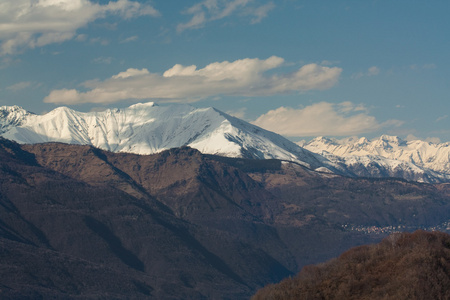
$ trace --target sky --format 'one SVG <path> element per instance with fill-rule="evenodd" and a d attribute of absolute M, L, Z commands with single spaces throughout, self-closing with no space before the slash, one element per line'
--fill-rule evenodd
<path fill-rule="evenodd" d="M 444 0 L 308 0 L 80 0 L 0 0 L 0 106 L 17 105 L 40 115 L 63 105 L 84 112 L 126 107 L 136 103 L 153 101 L 160 105 L 189 104 L 198 107 L 213 107 L 296 141 L 307 140 L 317 136 L 337 137 L 358 136 L 372 138 L 385 134 L 398 136 L 405 139 L 420 139 L 435 142 L 450 142 L 450 1 Z"/>

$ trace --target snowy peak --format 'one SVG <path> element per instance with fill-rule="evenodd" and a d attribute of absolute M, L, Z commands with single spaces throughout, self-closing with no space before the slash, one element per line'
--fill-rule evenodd
<path fill-rule="evenodd" d="M 397 137 L 385 135 L 371 141 L 365 138 L 352 137 L 341 140 L 323 137 L 319 137 L 300 146 L 279 135 L 256 126 L 222 112 L 214 108 L 198 108 L 188 105 L 179 105 L 159 106 L 152 102 L 135 104 L 123 109 L 114 108 L 99 112 L 79 112 L 66 107 L 59 107 L 44 115 L 36 115 L 16 106 L 0 106 L 0 135 L 8 139 L 27 144 L 54 142 L 87 145 L 114 152 L 126 152 L 140 154 L 153 154 L 172 148 L 187 146 L 194 148 L 203 153 L 232 157 L 259 159 L 276 159 L 295 162 L 311 169 L 326 172 L 332 172 L 349 176 L 388 177 L 400 177 L 410 180 L 429 182 L 450 182 L 450 143 L 436 144 L 420 141 L 405 141 Z"/>
<path fill-rule="evenodd" d="M 19 126 L 23 124 L 24 120 L 28 117 L 32 115 L 33 114 L 29 112 L 18 106 L 1 106 L 0 109 L 0 134 L 6 131 L 15 126 Z"/>
<path fill-rule="evenodd" d="M 383 143 L 391 144 L 402 145 L 406 144 L 406 142 L 397 136 L 382 135 L 379 139 L 379 140 L 385 142 Z"/>
<path fill-rule="evenodd" d="M 334 170 L 334 165 L 321 156 L 304 149 L 277 134 L 265 130 L 241 120 L 228 115 L 214 108 L 197 108 L 187 105 L 159 106 L 152 102 L 135 104 L 123 109 L 110 109 L 100 112 L 83 113 L 64 107 L 59 107 L 44 115 L 34 115 L 22 113 L 16 122 L 9 121 L 9 126 L 0 134 L 4 137 L 22 143 L 62 142 L 73 144 L 84 144 L 115 152 L 127 152 L 139 154 L 150 154 L 160 152 L 167 149 L 185 146 L 189 146 L 197 149 L 203 153 L 234 157 L 265 159 L 272 158 L 296 162 L 313 169 L 319 168 L 323 169 Z M 22 111 L 18 108 L 4 108 L 6 109 Z M 2 122 L 8 122 L 9 118 L 3 118 Z"/>
<path fill-rule="evenodd" d="M 384 159 L 383 164 L 386 168 L 406 169 L 406 168 L 415 172 L 421 172 L 430 176 L 443 176 L 446 181 L 450 170 L 450 143 L 434 143 L 417 140 L 411 141 L 404 141 L 400 137 L 384 135 L 376 139 L 371 140 L 364 138 L 349 138 L 340 140 L 324 138 L 320 137 L 303 144 L 304 148 L 316 153 L 321 153 L 328 154 L 327 158 L 335 162 L 339 162 L 348 166 L 356 161 L 365 162 L 365 165 L 378 163 Z"/>

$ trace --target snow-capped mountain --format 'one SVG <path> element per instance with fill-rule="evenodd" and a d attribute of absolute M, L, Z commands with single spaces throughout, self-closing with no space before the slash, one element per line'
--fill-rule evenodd
<path fill-rule="evenodd" d="M 23 121 L 32 114 L 26 111 L 22 108 L 18 106 L 3 106 L 1 107 L 0 108 L 0 133 L 6 132 L 14 127 L 22 125 Z"/>
<path fill-rule="evenodd" d="M 204 108 L 200 109 L 187 105 L 159 106 L 151 102 L 136 104 L 124 109 L 109 109 L 105 111 L 84 113 L 75 111 L 66 107 L 59 107 L 44 115 L 36 115 L 16 106 L 10 107 L 4 106 L 0 108 L 0 135 L 4 137 L 18 142 L 31 144 L 36 143 L 57 142 L 92 145 L 96 147 L 114 152 L 126 152 L 140 154 L 152 154 L 171 148 L 189 146 L 207 154 L 213 154 L 231 157 L 238 157 L 264 159 L 272 158 L 297 162 L 310 168 L 322 170 L 334 170 L 333 164 L 321 156 L 304 149 L 279 135 L 265 130 L 241 120 L 228 115 L 214 108 Z"/>
<path fill-rule="evenodd" d="M 302 147 L 316 153 L 323 155 L 330 160 L 334 162 L 345 166 L 359 176 L 369 176 L 382 177 L 386 176 L 401 177 L 410 180 L 428 182 L 445 182 L 450 180 L 450 143 L 434 143 L 417 140 L 411 141 L 405 141 L 395 136 L 390 136 L 384 135 L 376 139 L 372 140 L 363 137 L 359 138 L 352 137 L 343 139 L 335 139 L 323 137 L 318 137 L 306 143 L 299 143 Z"/>
<path fill-rule="evenodd" d="M 382 177 L 397 177 L 420 182 L 450 182 L 450 143 L 436 144 L 420 141 L 405 142 L 397 137 L 384 136 L 372 141 L 365 138 L 349 138 L 341 140 L 319 137 L 307 143 L 298 145 L 276 134 L 226 114 L 214 108 L 198 108 L 188 105 L 159 106 L 152 102 L 136 104 L 124 109 L 109 109 L 102 112 L 79 112 L 62 106 L 44 115 L 33 114 L 17 106 L 0 106 L 0 135 L 8 139 L 27 144 L 54 142 L 89 145 L 114 152 L 126 152 L 140 154 L 153 154 L 172 148 L 187 146 L 197 149 L 203 153 L 234 157 L 265 159 L 277 159 L 296 162 L 314 170 L 337 173 L 349 176 Z"/>

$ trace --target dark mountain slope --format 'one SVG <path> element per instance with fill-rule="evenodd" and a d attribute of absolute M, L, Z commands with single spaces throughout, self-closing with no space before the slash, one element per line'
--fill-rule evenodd
<path fill-rule="evenodd" d="M 246 174 L 233 167 L 208 159 L 198 151 L 190 148 L 172 149 L 157 155 L 145 156 L 106 152 L 87 146 L 77 146 L 54 143 L 39 145 L 27 145 L 23 148 L 35 154 L 38 163 L 71 177 L 99 186 L 108 186 L 118 188 L 133 195 L 140 195 L 145 202 L 148 197 L 157 199 L 161 206 L 168 208 L 174 215 L 197 226 L 192 233 L 208 250 L 215 254 L 251 285 L 262 285 L 268 280 L 276 280 L 288 275 L 298 268 L 295 261 L 271 224 L 270 205 L 276 205 L 275 198 Z"/>
<path fill-rule="evenodd" d="M 272 160 L 235 159 L 201 154 L 197 151 L 189 148 L 172 149 L 157 155 L 145 156 L 100 152 L 94 148 L 86 148 L 93 152 L 89 157 L 97 160 L 103 171 L 89 171 L 108 175 L 99 177 L 94 175 L 94 179 L 113 186 L 120 186 L 114 176 L 107 174 L 111 166 L 129 179 L 169 207 L 177 216 L 194 223 L 227 233 L 223 235 L 214 234 L 222 238 L 230 236 L 245 243 L 256 244 L 293 270 L 295 266 L 324 260 L 356 244 L 370 242 L 370 236 L 345 229 L 352 226 L 369 227 L 405 226 L 408 230 L 440 224 L 448 220 L 450 209 L 448 186 L 421 184 L 392 179 L 377 180 L 371 179 L 353 179 L 310 171 L 299 165 Z M 73 172 L 66 172 L 62 166 L 79 164 L 80 160 L 72 155 L 52 167 L 71 176 L 79 176 L 78 166 Z M 45 155 L 37 153 L 36 157 L 40 162 L 60 147 L 64 149 L 75 149 L 62 144 L 37 145 L 37 149 L 53 148 Z M 84 158 L 83 169 L 95 170 L 90 159 Z M 290 260 L 284 245 L 297 257 L 295 264 Z M 275 248 L 270 241 L 279 241 L 279 237 L 283 240 Z M 222 243 L 214 242 L 211 247 L 223 247 Z M 92 176 L 83 177 L 88 182 L 94 182 Z M 321 247 L 330 242 L 334 247 Z M 234 251 L 223 251 L 224 255 Z M 36 146 L 26 146 L 27 150 Z M 64 154 L 70 150 L 61 150 Z"/>
<path fill-rule="evenodd" d="M 140 299 L 157 294 L 150 284 L 151 278 L 131 270 L 123 270 L 110 266 L 105 263 L 97 263 L 43 247 L 38 247 L 0 237 L 0 276 L 1 280 L 0 287 L 0 299 L 100 299 L 104 298 L 113 299 Z"/>
<path fill-rule="evenodd" d="M 292 299 L 368 299 L 450 299 L 450 235 L 440 232 L 432 232 L 418 231 L 413 233 L 394 234 L 385 239 L 379 244 L 354 248 L 344 253 L 338 258 L 316 266 L 307 266 L 294 278 L 287 279 L 276 285 L 270 285 L 259 291 L 252 299 L 281 299 L 285 300 Z"/>
<path fill-rule="evenodd" d="M 371 179 L 365 178 L 351 179 L 339 176 L 324 174 L 320 177 L 316 172 L 311 172 L 293 164 L 286 164 L 278 170 L 262 172 L 253 172 L 249 174 L 253 179 L 262 183 L 266 190 L 282 199 L 281 205 L 290 209 L 285 209 L 279 217 L 280 222 L 286 222 L 290 215 L 294 220 L 305 219 L 308 213 L 311 219 L 322 218 L 334 223 L 341 224 L 349 223 L 368 226 L 389 226 L 397 222 L 407 226 L 429 226 L 446 220 L 450 213 L 449 197 L 450 185 L 444 184 L 439 185 L 423 184 L 395 179 Z M 308 211 L 303 208 L 313 209 Z"/>
<path fill-rule="evenodd" d="M 48 295 L 53 291 L 75 297 L 93 294 L 91 278 L 111 270 L 107 275 L 98 278 L 97 292 L 119 298 L 146 297 L 162 299 L 246 299 L 259 287 L 296 273 L 303 265 L 324 261 L 354 246 L 380 240 L 384 235 L 354 230 L 344 226 L 395 226 L 406 224 L 411 228 L 440 224 L 448 220 L 450 187 L 443 185 L 420 185 L 397 180 L 352 179 L 310 171 L 298 165 L 277 161 L 234 159 L 205 155 L 186 147 L 174 149 L 147 156 L 102 151 L 92 147 L 54 143 L 20 146 L 5 140 L 0 140 L 0 235 L 5 247 L 17 247 L 18 252 L 3 251 L 2 263 L 7 266 L 0 275 L 3 284 L 12 296 L 29 283 L 25 290 Z M 58 272 L 66 272 L 66 278 L 74 278 L 76 288 L 69 288 L 69 280 L 58 282 L 53 275 Z M 111 272 L 123 278 L 123 293 L 111 283 Z M 21 273 L 29 274 L 15 281 L 6 275 L 12 272 Z M 27 265 L 34 265 L 45 271 L 35 273 L 24 270 Z M 21 252 L 29 263 L 23 265 L 15 258 Z M 41 262 L 34 262 L 41 255 L 47 258 Z M 86 277 L 77 276 L 81 271 L 89 273 Z M 67 265 L 61 265 L 61 261 L 68 261 Z"/>
<path fill-rule="evenodd" d="M 145 197 L 151 195 L 170 207 L 174 214 L 185 219 L 203 219 L 203 215 L 196 217 L 196 214 L 207 210 L 213 213 L 218 210 L 229 210 L 240 211 L 242 216 L 251 214 L 255 218 L 267 220 L 271 218 L 270 210 L 265 207 L 261 207 L 272 195 L 266 191 L 246 174 L 231 166 L 208 159 L 198 151 L 190 148 L 171 149 L 160 154 L 145 156 L 102 151 L 91 146 L 78 146 L 55 143 L 38 145 L 25 145 L 24 148 L 34 154 L 39 164 L 53 170 L 93 185 L 114 187 L 136 196 Z M 250 201 L 256 196 L 262 200 L 256 205 Z"/>
<path fill-rule="evenodd" d="M 0 170 L 9 169 L 1 174 L 1 201 L 0 212 L 2 224 L 1 239 L 3 244 L 0 275 L 3 296 L 48 296 L 64 294 L 68 297 L 101 297 L 123 298 L 152 296 L 156 298 L 174 299 L 183 298 L 240 298 L 268 280 L 263 274 L 258 285 L 255 280 L 246 282 L 221 258 L 209 250 L 194 237 L 195 227 L 160 209 L 161 205 L 151 198 L 139 199 L 107 186 L 92 186 L 48 169 L 21 160 L 15 156 L 8 158 L 8 154 L 14 151 L 3 144 L 2 160 L 0 164 Z M 271 258 L 263 252 L 250 249 L 248 256 L 252 257 L 253 269 L 249 274 L 258 278 L 253 272 L 266 274 L 277 268 L 281 272 L 277 279 L 290 273 L 272 258 L 272 266 L 266 264 Z M 60 281 L 56 280 L 55 271 L 67 274 Z M 117 274 L 117 280 L 123 283 L 115 285 L 111 274 Z M 10 273 L 17 273 L 19 277 L 9 277 Z M 261 263 L 255 263 L 255 259 L 259 259 Z"/>
<path fill-rule="evenodd" d="M 324 174 L 319 175 L 294 164 L 283 164 L 279 170 L 271 169 L 264 171 L 248 173 L 252 178 L 262 183 L 264 187 L 279 199 L 279 203 L 284 209 L 274 214 L 276 227 L 282 240 L 287 244 L 298 261 L 302 261 L 303 265 L 324 261 L 359 243 L 364 244 L 374 242 L 394 231 L 412 231 L 422 228 L 447 228 L 447 224 L 450 220 L 450 185 L 443 184 L 439 185 L 422 184 L 395 179 L 356 179 Z M 294 234 L 302 235 L 302 239 L 291 239 Z M 320 245 L 333 245 L 325 247 Z"/>
<path fill-rule="evenodd" d="M 147 190 L 133 180 L 129 175 L 110 164 L 103 152 L 90 147 L 68 146 L 60 144 L 45 145 L 36 152 L 47 153 L 42 156 L 23 151 L 17 144 L 1 140 L 3 150 L 0 165 L 2 183 L 0 187 L 1 201 L 0 211 L 3 245 L 13 245 L 18 251 L 3 251 L 2 283 L 4 295 L 37 295 L 48 296 L 65 292 L 68 297 L 90 296 L 92 283 L 82 281 L 89 280 L 95 275 L 88 269 L 113 269 L 128 288 L 123 287 L 123 293 L 113 294 L 121 290 L 109 281 L 110 275 L 97 278 L 98 289 L 103 296 L 111 295 L 127 298 L 134 295 L 138 298 L 147 294 L 156 298 L 226 298 L 235 299 L 250 295 L 257 287 L 292 274 L 288 267 L 295 264 L 273 228 L 223 195 L 218 207 L 229 219 L 237 212 L 235 228 L 227 229 L 219 221 L 216 229 L 177 218 L 166 205 L 153 198 Z M 16 258 L 17 253 L 22 253 L 23 261 L 30 265 L 39 266 L 40 271 L 14 279 L 7 276 L 14 269 L 19 273 L 26 265 L 19 264 Z M 77 278 L 76 290 L 67 290 L 68 280 L 57 281 L 54 275 L 65 256 L 70 258 L 61 272 L 68 272 L 66 278 Z M 76 277 L 81 270 L 93 276 Z M 34 262 L 40 255 L 48 257 L 40 263 Z M 43 156 L 54 170 L 43 167 L 44 163 Z M 204 201 L 202 193 L 191 201 Z M 58 149 L 59 156 L 52 153 L 52 149 Z M 233 232 L 240 225 L 242 232 Z M 57 170 L 57 166 L 64 166 L 63 170 Z M 277 253 L 274 258 L 269 252 Z M 247 241 L 245 235 L 252 236 Z"/>

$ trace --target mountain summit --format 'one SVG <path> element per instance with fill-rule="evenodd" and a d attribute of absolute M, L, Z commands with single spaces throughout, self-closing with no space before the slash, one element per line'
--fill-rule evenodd
<path fill-rule="evenodd" d="M 450 143 L 435 143 L 418 140 L 407 141 L 395 136 L 382 135 L 378 138 L 371 140 L 364 138 L 351 137 L 343 139 L 337 139 L 322 137 L 318 137 L 306 143 L 298 144 L 306 149 L 324 156 L 335 163 L 345 165 L 348 171 L 352 170 L 357 176 L 379 177 L 400 177 L 409 180 L 425 182 L 448 182 L 450 179 Z"/>
<path fill-rule="evenodd" d="M 276 159 L 293 161 L 312 169 L 317 169 L 325 171 L 334 169 L 333 164 L 321 156 L 304 149 L 279 135 L 268 131 L 231 116 L 214 108 L 196 108 L 189 105 L 181 105 L 159 106 L 152 102 L 136 104 L 124 109 L 110 109 L 100 112 L 92 112 L 86 113 L 75 111 L 66 107 L 59 107 L 44 115 L 36 115 L 16 106 L 10 107 L 6 106 L 0 107 L 0 135 L 23 144 L 29 144 L 49 142 L 61 142 L 71 144 L 92 145 L 101 149 L 116 152 L 123 152 L 139 154 L 153 154 L 172 148 L 187 146 L 197 149 L 203 153 L 232 157 L 262 159 Z"/>
<path fill-rule="evenodd" d="M 437 183 L 450 181 L 450 143 L 436 144 L 420 141 L 407 142 L 392 136 L 382 136 L 378 139 L 371 141 L 365 138 L 349 138 L 341 140 L 319 137 L 305 144 L 296 144 L 277 134 L 263 129 L 213 108 L 198 108 L 188 105 L 177 105 L 159 106 L 152 102 L 135 104 L 123 109 L 110 109 L 100 112 L 79 112 L 66 107 L 59 107 L 44 115 L 33 114 L 17 106 L 0 106 L 0 136 L 24 144 L 31 144 L 51 142 L 60 142 L 69 144 L 90 145 L 107 151 L 140 154 L 154 154 L 168 149 L 188 146 L 198 150 L 202 153 L 237 158 L 262 159 L 277 159 L 296 163 L 316 171 L 329 172 L 352 177 L 395 177 L 418 182 Z"/>
<path fill-rule="evenodd" d="M 450 167 L 450 143 L 435 143 L 418 140 L 406 141 L 396 136 L 383 135 L 378 138 L 371 140 L 364 138 L 359 138 L 333 139 L 322 137 L 318 137 L 303 145 L 305 148 L 317 153 L 325 151 L 331 154 L 343 157 L 356 156 L 375 155 L 391 159 L 399 160 L 412 163 L 420 167 L 424 167 L 438 172 L 449 173 Z"/>

